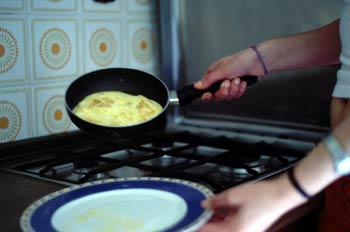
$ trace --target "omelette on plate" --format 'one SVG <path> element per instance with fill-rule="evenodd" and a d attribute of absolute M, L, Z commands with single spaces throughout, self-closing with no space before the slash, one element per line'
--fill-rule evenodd
<path fill-rule="evenodd" d="M 118 127 L 128 126 L 138 124 L 145 122 L 160 114 L 163 110 L 161 105 L 155 101 L 147 98 L 141 95 L 132 95 L 119 91 L 107 91 L 103 92 L 99 92 L 89 95 L 82 100 L 73 110 L 76 115 L 84 120 L 98 125 Z"/>

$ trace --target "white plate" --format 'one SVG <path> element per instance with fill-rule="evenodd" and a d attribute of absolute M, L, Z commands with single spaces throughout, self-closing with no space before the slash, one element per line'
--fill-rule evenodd
<path fill-rule="evenodd" d="M 101 231 L 105 232 L 110 231 L 136 232 L 163 231 L 194 231 L 204 224 L 211 216 L 211 212 L 203 210 L 200 206 L 200 202 L 205 199 L 213 195 L 209 189 L 199 184 L 183 180 L 166 178 L 152 178 L 142 177 L 140 178 L 124 178 L 90 182 L 85 184 L 68 188 L 55 192 L 44 197 L 35 202 L 25 210 L 21 218 L 21 227 L 23 231 L 35 231 L 39 232 L 43 231 L 47 232 L 52 231 L 77 232 L 82 231 L 86 232 Z"/>

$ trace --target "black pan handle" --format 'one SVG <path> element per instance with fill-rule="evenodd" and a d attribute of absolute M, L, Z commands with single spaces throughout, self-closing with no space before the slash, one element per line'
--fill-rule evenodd
<path fill-rule="evenodd" d="M 181 106 L 186 105 L 190 103 L 196 99 L 202 96 L 203 93 L 208 92 L 214 93 L 219 89 L 222 82 L 220 81 L 213 84 L 208 88 L 203 90 L 199 90 L 197 89 L 192 85 L 187 86 L 177 91 L 177 96 L 179 100 L 179 105 Z M 245 81 L 247 84 L 247 86 L 250 86 L 254 84 L 258 81 L 258 77 L 256 76 L 252 76 L 246 75 L 248 76 L 244 76 L 240 77 L 241 81 Z"/>

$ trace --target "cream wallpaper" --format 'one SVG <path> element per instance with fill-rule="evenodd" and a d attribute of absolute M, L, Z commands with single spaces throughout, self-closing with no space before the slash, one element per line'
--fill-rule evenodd
<path fill-rule="evenodd" d="M 98 3 L 92 0 L 0 0 L 0 143 L 30 138 L 68 131 L 77 130 L 67 116 L 64 106 L 64 96 L 66 88 L 74 79 L 87 72 L 108 67 L 131 67 L 159 75 L 159 55 L 157 21 L 157 0 L 118 0 L 108 3 Z"/>

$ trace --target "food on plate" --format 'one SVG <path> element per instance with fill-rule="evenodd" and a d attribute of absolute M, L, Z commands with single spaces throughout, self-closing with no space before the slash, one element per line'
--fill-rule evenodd
<path fill-rule="evenodd" d="M 133 95 L 118 91 L 105 91 L 91 94 L 84 98 L 73 110 L 76 115 L 86 121 L 96 124 L 106 126 L 120 127 L 133 125 L 142 123 L 151 119 L 161 113 L 163 109 L 161 105 L 155 101 L 147 98 L 142 95 Z"/>

